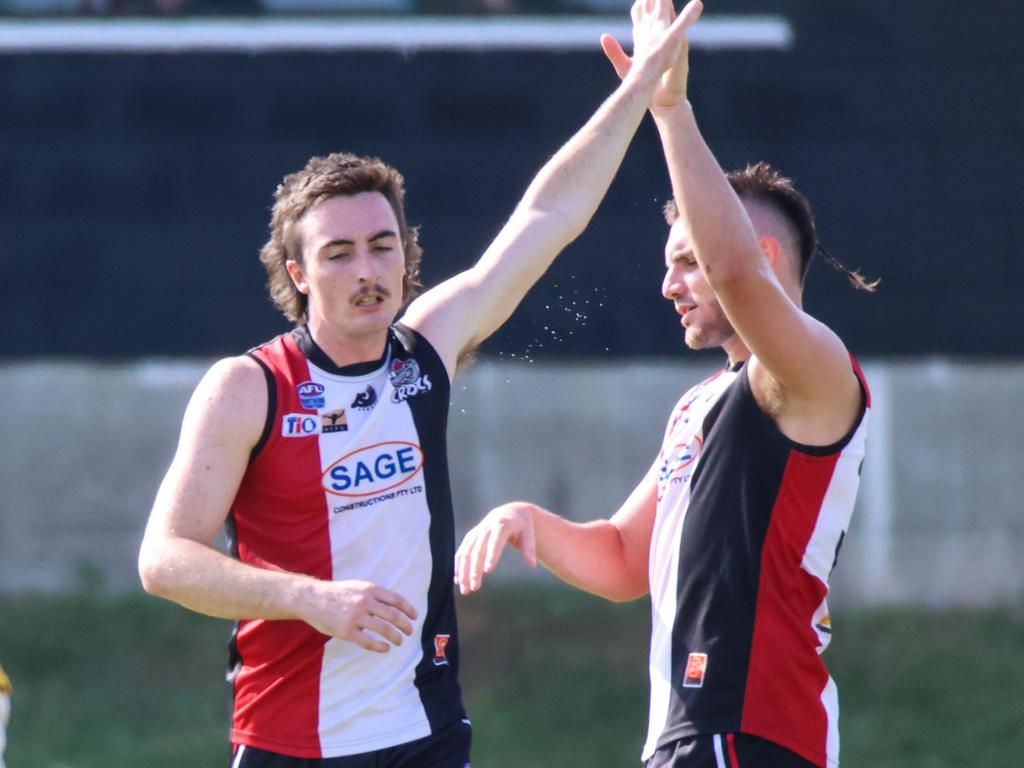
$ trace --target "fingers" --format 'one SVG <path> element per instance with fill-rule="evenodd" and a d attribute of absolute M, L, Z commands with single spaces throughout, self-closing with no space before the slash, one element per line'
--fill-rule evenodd
<path fill-rule="evenodd" d="M 459 548 L 456 557 L 456 582 L 460 590 L 460 593 L 464 595 L 479 588 L 479 576 L 476 570 L 476 564 L 481 546 L 488 536 L 487 518 L 467 534 Z"/>
<path fill-rule="evenodd" d="M 471 592 L 477 591 L 482 585 L 484 566 L 484 561 L 490 541 L 494 537 L 494 533 L 490 526 L 484 526 L 477 535 L 469 555 L 467 589 Z"/>
<path fill-rule="evenodd" d="M 523 534 L 529 527 L 531 553 L 534 563 L 532 525 L 514 503 L 494 509 L 473 529 L 466 535 L 456 555 L 456 581 L 462 595 L 480 590 L 485 573 L 493 573 L 508 543 L 520 549 Z M 532 564 L 524 551 L 528 563 Z"/>
<path fill-rule="evenodd" d="M 602 49 L 620 79 L 624 78 L 631 68 L 632 62 L 631 58 L 627 55 L 617 39 L 610 35 L 605 34 L 601 36 L 600 42 Z"/>
<path fill-rule="evenodd" d="M 411 615 L 402 608 L 394 607 L 390 604 L 382 601 L 375 605 L 371 605 L 368 611 L 369 614 L 387 622 L 392 626 L 406 635 L 411 636 L 413 632 L 413 625 L 410 619 L 415 619 L 415 615 Z M 399 636 L 396 644 L 400 643 L 401 639 Z"/>
<path fill-rule="evenodd" d="M 678 28 L 689 29 L 699 18 L 703 10 L 703 3 L 699 0 L 690 0 L 676 19 L 673 25 L 673 29 Z"/>
<path fill-rule="evenodd" d="M 643 61 L 645 68 L 649 59 L 655 62 L 654 67 L 664 71 L 673 65 L 679 57 L 679 53 L 687 48 L 686 33 L 700 16 L 703 9 L 702 0 L 691 0 L 677 17 L 672 0 L 637 0 L 632 9 L 634 49 L 631 66 L 638 66 L 637 62 Z M 602 39 L 602 47 L 618 73 L 621 56 L 614 46 Z"/>
<path fill-rule="evenodd" d="M 498 562 L 509 536 L 508 532 L 505 528 L 501 528 L 498 533 L 489 537 L 483 562 L 483 571 L 486 573 L 492 573 Z"/>
<path fill-rule="evenodd" d="M 524 527 L 520 545 L 522 557 L 529 567 L 535 568 L 537 564 L 536 541 L 534 526 L 531 524 Z"/>
<path fill-rule="evenodd" d="M 471 545 L 470 537 L 472 534 L 472 530 L 463 540 L 457 551 L 455 561 L 455 582 L 459 589 L 461 594 L 466 594 L 466 585 L 468 585 L 468 556 L 467 552 Z"/>
<path fill-rule="evenodd" d="M 369 651 L 383 653 L 403 643 L 403 635 L 412 637 L 418 613 L 414 606 L 400 594 L 368 582 L 356 581 L 321 582 L 316 592 L 319 596 L 311 612 L 306 615 L 307 623 L 326 635 L 349 641 Z"/>
<path fill-rule="evenodd" d="M 387 653 L 390 649 L 390 645 L 384 641 L 375 639 L 364 631 L 357 631 L 348 636 L 343 638 L 369 651 L 379 653 Z"/>
<path fill-rule="evenodd" d="M 399 647 L 402 643 L 402 636 L 393 624 L 380 618 L 371 615 L 365 617 L 361 625 L 361 629 L 369 631 L 384 638 L 394 645 Z M 359 633 L 365 636 L 365 632 Z"/>
<path fill-rule="evenodd" d="M 417 612 L 414 606 L 400 594 L 381 587 L 375 587 L 375 592 L 374 597 L 381 603 L 393 607 L 392 613 L 410 629 L 405 634 L 411 634 L 412 627 L 406 617 L 410 620 L 415 620 L 417 617 Z"/>

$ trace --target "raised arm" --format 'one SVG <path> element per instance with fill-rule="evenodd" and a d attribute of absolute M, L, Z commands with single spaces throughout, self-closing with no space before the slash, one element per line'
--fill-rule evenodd
<path fill-rule="evenodd" d="M 610 519 L 581 523 L 572 522 L 536 505 L 524 502 L 514 502 L 497 507 L 466 535 L 456 555 L 456 580 L 463 594 L 480 590 L 485 574 L 493 572 L 507 543 L 519 550 L 529 567 L 535 567 L 538 561 L 564 581 L 578 588 L 614 601 L 625 601 L 638 598 L 649 592 L 648 559 L 656 506 L 656 462 L 622 506 Z"/>
<path fill-rule="evenodd" d="M 787 292 L 776 276 L 769 259 L 780 259 L 778 239 L 758 236 L 748 212 L 738 198 L 701 135 L 687 97 L 688 51 L 685 42 L 673 67 L 666 73 L 652 97 L 651 110 L 661 137 L 676 204 L 687 231 L 694 256 L 733 328 L 755 359 L 750 370 L 752 384 L 763 403 L 781 397 L 797 422 L 816 421 L 809 430 L 795 424 L 796 436 L 815 441 L 837 438 L 847 430 L 860 405 L 860 391 L 848 354 L 840 339 L 826 326 L 804 312 L 799 303 L 799 285 Z M 605 51 L 620 76 L 627 76 L 634 64 L 612 40 L 606 40 Z M 820 419 L 823 407 L 828 417 Z"/>
<path fill-rule="evenodd" d="M 482 342 L 502 325 L 561 250 L 582 233 L 602 199 L 647 108 L 659 77 L 676 59 L 686 29 L 699 16 L 699 4 L 693 1 L 674 23 L 668 22 L 671 0 L 639 0 L 633 7 L 634 25 L 643 33 L 635 36 L 635 67 L 591 118 L 542 168 L 498 236 L 474 266 L 422 295 L 407 310 L 404 321 L 428 337 L 452 373 L 458 355 Z"/>
<path fill-rule="evenodd" d="M 298 574 L 248 566 L 214 548 L 212 543 L 225 520 L 264 424 L 268 399 L 265 376 L 253 360 L 243 357 L 221 360 L 201 380 L 187 408 L 177 452 L 162 483 L 149 518 L 139 557 L 139 571 L 145 590 L 204 614 L 227 619 L 298 619 L 326 634 L 352 641 L 371 651 L 385 652 L 391 644 L 401 644 L 401 632 L 411 635 L 415 609 L 401 596 L 366 582 L 329 582 Z"/>

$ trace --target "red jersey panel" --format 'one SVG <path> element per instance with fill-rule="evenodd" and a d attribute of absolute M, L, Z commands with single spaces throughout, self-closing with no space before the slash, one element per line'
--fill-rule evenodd
<path fill-rule="evenodd" d="M 417 333 L 399 324 L 391 329 L 382 361 L 337 369 L 302 327 L 249 352 L 266 372 L 270 402 L 265 432 L 238 491 L 230 516 L 234 553 L 243 562 L 329 580 L 366 580 L 400 593 L 417 608 L 414 637 L 380 655 L 349 642 L 327 637 L 301 621 L 240 620 L 233 639 L 231 676 L 235 691 L 232 742 L 299 757 L 333 757 L 378 750 L 422 738 L 464 716 L 457 679 L 458 649 L 453 590 L 454 533 L 445 438 L 449 392 L 448 374 L 433 348 Z"/>
<path fill-rule="evenodd" d="M 650 665 L 651 703 L 648 737 L 643 757 L 680 738 L 705 734 L 743 732 L 771 740 L 824 768 L 838 765 L 838 705 L 835 687 L 819 655 L 829 643 L 831 628 L 827 604 L 828 580 L 853 511 L 864 453 L 870 400 L 863 376 L 853 364 L 864 394 L 862 414 L 848 435 L 832 447 L 801 446 L 785 437 L 757 404 L 750 389 L 746 366 L 717 374 L 688 391 L 674 409 L 662 445 L 657 507 L 649 564 L 653 618 Z"/>

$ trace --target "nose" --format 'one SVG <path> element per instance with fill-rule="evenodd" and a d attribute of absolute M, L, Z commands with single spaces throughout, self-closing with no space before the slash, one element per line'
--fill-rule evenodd
<path fill-rule="evenodd" d="M 662 293 L 663 297 L 671 301 L 678 299 L 685 291 L 684 282 L 681 275 L 678 270 L 671 268 L 666 271 L 662 285 Z"/>
<path fill-rule="evenodd" d="M 357 279 L 361 282 L 375 282 L 379 279 L 377 264 L 369 250 L 365 248 L 359 248 L 356 253 L 355 266 Z"/>

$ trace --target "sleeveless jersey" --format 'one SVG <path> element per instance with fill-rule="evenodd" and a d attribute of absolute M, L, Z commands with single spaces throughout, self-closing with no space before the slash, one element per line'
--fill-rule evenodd
<path fill-rule="evenodd" d="M 383 654 L 321 634 L 302 621 L 243 620 L 237 623 L 231 646 L 231 679 L 234 690 L 232 742 L 302 758 L 327 758 L 374 751 L 422 738 L 464 717 L 457 677 L 459 653 L 454 605 L 454 532 L 446 444 L 450 383 L 442 360 L 426 340 L 410 328 L 396 323 L 389 331 L 384 360 L 338 369 L 302 326 L 249 352 L 266 373 L 270 398 L 266 427 L 238 490 L 227 524 L 233 552 L 241 561 L 258 567 L 306 574 L 322 580 L 365 580 L 402 594 L 418 611 L 413 635 Z"/>
<path fill-rule="evenodd" d="M 657 505 L 649 561 L 652 613 L 650 720 L 643 758 L 648 759 L 657 748 L 681 738 L 705 734 L 742 732 L 773 741 L 820 766 L 838 766 L 837 693 L 820 656 L 830 641 L 831 627 L 826 599 L 829 578 L 853 510 L 864 452 L 870 395 L 856 362 L 852 364 L 862 388 L 862 412 L 851 430 L 839 443 L 824 447 L 802 446 L 786 438 L 753 398 L 745 365 L 736 370 L 724 370 L 688 391 L 672 412 L 661 450 Z"/>

